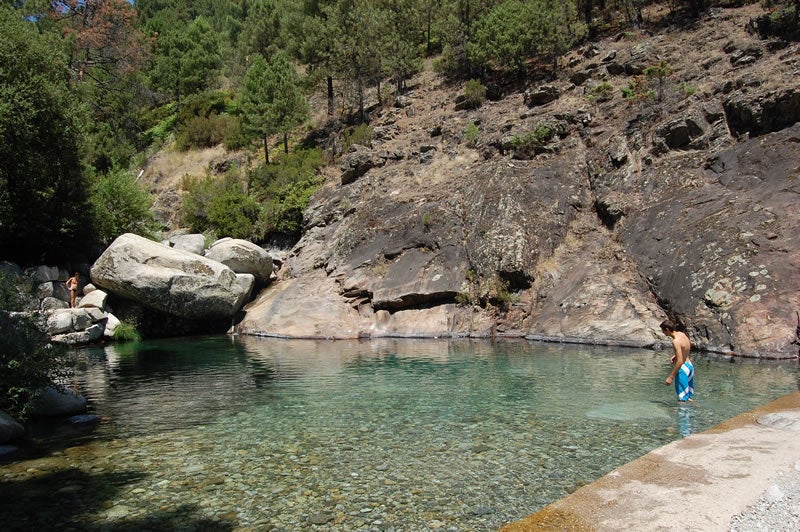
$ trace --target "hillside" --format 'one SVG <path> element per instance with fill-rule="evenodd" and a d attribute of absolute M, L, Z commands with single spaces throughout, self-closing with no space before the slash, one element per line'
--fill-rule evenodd
<path fill-rule="evenodd" d="M 764 9 L 752 5 L 739 8 L 712 8 L 697 22 L 676 18 L 664 7 L 646 13 L 643 29 L 612 34 L 567 54 L 555 80 L 528 79 L 521 83 L 489 83 L 491 99 L 476 109 L 460 109 L 464 83 L 449 83 L 428 68 L 409 84 L 410 90 L 393 105 L 372 112 L 370 125 L 376 135 L 370 146 L 356 146 L 325 170 L 326 180 L 306 212 L 304 237 L 286 254 L 279 278 L 250 304 L 238 328 L 240 333 L 294 337 L 348 338 L 386 336 L 500 336 L 644 346 L 662 341 L 657 324 L 667 316 L 678 320 L 699 348 L 734 355 L 787 358 L 795 355 L 800 304 L 800 125 L 800 44 L 762 39 L 746 28 Z M 176 192 L 158 185 L 163 181 L 175 183 L 183 169 L 149 166 L 143 178 L 163 200 Z M 641 77 L 645 67 L 662 67 L 663 83 Z"/>

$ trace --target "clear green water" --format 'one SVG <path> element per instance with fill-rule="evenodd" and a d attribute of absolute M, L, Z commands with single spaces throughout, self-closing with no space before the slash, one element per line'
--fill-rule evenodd
<path fill-rule="evenodd" d="M 800 374 L 796 363 L 730 362 L 695 356 L 697 394 L 693 405 L 678 405 L 672 387 L 662 384 L 670 369 L 668 352 L 539 344 L 526 342 L 380 340 L 360 342 L 292 341 L 246 337 L 210 337 L 156 341 L 81 351 L 86 366 L 76 382 L 103 421 L 91 433 L 77 434 L 69 446 L 54 447 L 42 436 L 43 456 L 0 467 L 0 510 L 12 528 L 228 530 L 491 530 L 519 518 L 665 443 L 706 428 L 799 388 Z"/>

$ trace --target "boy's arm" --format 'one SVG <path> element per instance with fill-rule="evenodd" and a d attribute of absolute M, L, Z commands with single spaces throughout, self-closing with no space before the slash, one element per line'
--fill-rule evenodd
<path fill-rule="evenodd" d="M 674 354 L 670 361 L 675 363 L 669 377 L 665 380 L 665 384 L 668 385 L 672 383 L 675 376 L 683 363 L 683 358 L 681 355 L 681 351 L 677 339 L 673 339 L 673 346 Z"/>

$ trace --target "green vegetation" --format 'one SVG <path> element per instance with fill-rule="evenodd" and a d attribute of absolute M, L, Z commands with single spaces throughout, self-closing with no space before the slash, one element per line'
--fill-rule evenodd
<path fill-rule="evenodd" d="M 529 156 L 535 154 L 537 149 L 541 147 L 554 138 L 557 132 L 556 128 L 552 125 L 541 121 L 531 132 L 524 134 L 516 135 L 512 138 L 511 143 L 517 153 Z"/>
<path fill-rule="evenodd" d="M 231 170 L 221 179 L 209 175 L 202 177 L 184 176 L 182 187 L 185 192 L 182 211 L 182 222 L 194 231 L 262 241 L 274 234 L 285 234 L 299 237 L 302 230 L 302 217 L 311 197 L 321 183 L 318 173 L 325 160 L 322 152 L 318 149 L 308 150 L 299 150 L 284 154 L 271 163 L 266 163 L 248 172 L 246 176 L 238 169 Z"/>
<path fill-rule="evenodd" d="M 125 322 L 120 322 L 114 331 L 113 337 L 116 342 L 137 342 L 141 340 L 141 337 L 135 325 Z"/>
<path fill-rule="evenodd" d="M 73 362 L 66 350 L 50 344 L 41 319 L 35 315 L 18 314 L 13 316 L 7 312 L 22 310 L 17 288 L 18 278 L 0 272 L 0 408 L 19 420 L 26 420 L 39 393 L 49 385 L 57 385 L 70 375 Z"/>
<path fill-rule="evenodd" d="M 592 101 L 601 102 L 609 101 L 613 99 L 614 89 L 613 85 L 606 82 L 604 82 L 595 86 L 591 89 L 587 95 L 587 98 Z"/>
<path fill-rule="evenodd" d="M 220 179 L 209 175 L 199 178 L 185 176 L 182 184 L 185 194 L 183 199 L 182 214 L 183 223 L 198 233 L 213 229 L 217 234 L 246 239 L 255 238 L 257 222 L 262 208 L 246 191 L 244 183 L 238 169 L 233 169 Z"/>
<path fill-rule="evenodd" d="M 480 107 L 485 102 L 487 89 L 478 79 L 471 79 L 466 83 L 464 91 L 465 107 L 472 109 Z"/>
<path fill-rule="evenodd" d="M 344 133 L 342 149 L 343 153 L 348 151 L 352 145 L 357 144 L 363 146 L 370 146 L 370 144 L 374 138 L 374 131 L 368 124 L 360 124 Z"/>
<path fill-rule="evenodd" d="M 658 63 L 650 66 L 644 69 L 643 74 L 648 81 L 655 82 L 656 88 L 656 94 L 658 102 L 663 101 L 665 84 L 667 79 L 673 74 L 673 68 L 665 61 L 663 60 Z"/>
<path fill-rule="evenodd" d="M 474 122 L 470 122 L 465 129 L 464 136 L 467 142 L 471 146 L 475 146 L 478 140 L 480 135 L 480 131 L 478 127 Z"/>
<path fill-rule="evenodd" d="M 141 212 L 141 196 L 119 177 L 137 171 L 154 151 L 165 146 L 183 150 L 223 144 L 227 149 L 263 150 L 265 163 L 271 163 L 270 147 L 282 143 L 285 162 L 293 158 L 290 147 L 310 147 L 320 134 L 344 135 L 344 149 L 355 143 L 370 144 L 369 113 L 381 111 L 368 107 L 375 94 L 381 107 L 392 89 L 397 96 L 406 90 L 406 81 L 421 69 L 424 57 L 433 57 L 440 70 L 465 87 L 467 106 L 480 107 L 487 95 L 482 80 L 556 73 L 559 58 L 590 31 L 610 27 L 624 34 L 639 22 L 644 2 L 595 2 L 584 0 L 253 0 L 186 2 L 167 0 L 72 2 L 38 2 L 23 0 L 2 3 L 0 18 L 0 159 L 0 249 L 11 250 L 5 258 L 19 262 L 84 259 L 89 250 L 133 226 L 143 231 L 150 223 Z M 198 203 L 202 190 L 214 188 L 202 179 L 193 184 L 185 216 L 199 227 L 257 237 L 273 230 L 301 231 L 297 210 L 306 203 L 317 182 L 315 176 L 251 191 L 249 175 L 223 179 L 222 199 Z M 628 98 L 647 97 L 653 89 L 660 100 L 671 72 L 661 63 L 646 71 L 641 84 L 622 89 Z M 329 123 L 304 139 L 311 116 L 308 100 L 317 91 L 325 91 Z M 794 0 L 773 3 L 792 18 L 774 15 L 773 19 L 797 21 L 798 3 Z M 113 183 L 129 193 L 112 203 L 104 189 Z M 111 203 L 126 214 L 120 218 L 99 213 L 98 209 Z M 697 15 L 706 2 L 684 2 Z M 465 131 L 466 142 L 477 143 L 475 129 Z M 519 140 L 524 146 L 541 142 L 534 137 Z M 595 100 L 612 95 L 598 87 Z"/>
<path fill-rule="evenodd" d="M 109 173 L 96 176 L 93 181 L 90 194 L 97 237 L 106 245 L 122 233 L 134 233 L 151 238 L 159 228 L 152 211 L 152 199 L 148 193 L 138 185 L 135 176 L 128 172 L 116 170 Z"/>

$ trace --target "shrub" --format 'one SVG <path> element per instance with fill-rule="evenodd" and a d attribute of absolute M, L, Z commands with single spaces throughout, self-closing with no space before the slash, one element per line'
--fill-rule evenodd
<path fill-rule="evenodd" d="M 478 108 L 485 102 L 487 89 L 478 79 L 471 79 L 466 83 L 464 92 L 465 104 L 466 108 Z"/>
<path fill-rule="evenodd" d="M 0 310 L 0 408 L 16 418 L 23 421 L 27 418 L 34 403 L 41 391 L 48 386 L 57 386 L 72 374 L 73 360 L 66 349 L 49 343 L 49 337 L 44 331 L 42 318 L 34 315 L 17 314 L 13 316 L 6 311 Z"/>
<path fill-rule="evenodd" d="M 511 143 L 517 153 L 523 155 L 531 155 L 536 153 L 536 150 L 551 140 L 556 134 L 556 128 L 550 124 L 542 122 L 537 125 L 534 130 L 526 134 L 516 135 L 512 138 Z"/>
<path fill-rule="evenodd" d="M 324 153 L 318 149 L 295 151 L 281 156 L 271 164 L 265 164 L 252 171 L 250 175 L 251 192 L 261 204 L 262 210 L 258 225 L 258 235 L 263 238 L 272 233 L 281 233 L 296 236 L 301 235 L 303 214 L 312 196 L 322 182 L 317 172 L 324 164 Z"/>
<path fill-rule="evenodd" d="M 478 127 L 474 122 L 470 122 L 465 129 L 464 136 L 468 144 L 472 146 L 476 145 L 480 134 L 480 131 Z"/>
<path fill-rule="evenodd" d="M 121 322 L 114 331 L 113 337 L 116 342 L 137 342 L 141 340 L 141 337 L 135 325 L 125 322 Z"/>
<path fill-rule="evenodd" d="M 148 192 L 138 185 L 135 177 L 131 173 L 117 170 L 103 175 L 96 176 L 92 185 L 90 195 L 96 234 L 103 243 L 108 243 L 121 234 L 129 232 L 149 237 L 159 228 L 152 211 L 152 199 Z"/>
<path fill-rule="evenodd" d="M 627 86 L 621 89 L 624 99 L 632 101 L 639 100 L 649 100 L 655 98 L 655 93 L 649 87 L 648 81 L 644 76 L 638 75 L 639 76 L 634 76 Z"/>
<path fill-rule="evenodd" d="M 178 115 L 176 109 L 176 104 L 173 102 L 166 105 L 155 108 L 146 114 L 143 120 L 145 125 L 150 127 L 144 132 L 144 139 L 147 144 L 163 144 L 172 133 L 177 122 Z"/>
<path fill-rule="evenodd" d="M 212 115 L 208 117 L 196 116 L 191 118 L 185 123 L 177 127 L 175 135 L 176 148 L 181 151 L 187 151 L 193 148 L 205 148 L 215 146 L 223 142 L 227 136 L 232 127 L 234 119 L 228 116 Z"/>
<path fill-rule="evenodd" d="M 349 131 L 345 132 L 343 140 L 343 153 L 348 151 L 351 146 L 355 144 L 365 146 L 369 146 L 374 138 L 374 131 L 368 124 L 360 124 Z"/>
<path fill-rule="evenodd" d="M 609 101 L 613 98 L 614 88 L 611 84 L 605 82 L 597 85 L 592 88 L 587 95 L 587 98 L 592 101 L 602 102 Z"/>
<path fill-rule="evenodd" d="M 183 223 L 195 231 L 200 232 L 212 230 L 220 235 L 246 239 L 255 237 L 256 224 L 261 209 L 256 200 L 245 192 L 238 169 L 230 170 L 223 178 L 218 179 L 208 175 L 202 178 L 194 178 L 190 176 L 183 176 L 181 184 L 185 191 L 181 212 Z"/>
<path fill-rule="evenodd" d="M 0 271 L 0 309 L 10 311 L 22 311 L 25 307 L 25 301 L 20 290 L 20 283 L 26 282 L 31 286 L 30 278 L 13 275 Z"/>
<path fill-rule="evenodd" d="M 201 148 L 219 145 L 226 137 L 228 130 L 232 128 L 235 120 L 227 114 L 232 106 L 230 94 L 220 91 L 215 91 L 192 95 L 185 99 L 177 113 L 175 132 L 177 149 L 184 151 L 193 148 Z"/>

